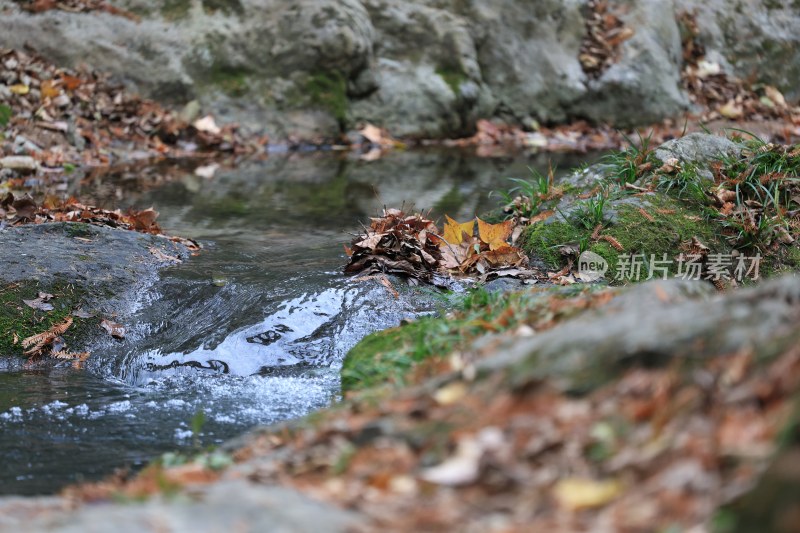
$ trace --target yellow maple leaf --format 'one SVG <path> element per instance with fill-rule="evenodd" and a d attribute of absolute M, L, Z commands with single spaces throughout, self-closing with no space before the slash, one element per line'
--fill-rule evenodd
<path fill-rule="evenodd" d="M 580 478 L 567 478 L 559 481 L 554 488 L 554 494 L 559 503 L 564 507 L 571 510 L 580 510 L 600 507 L 606 505 L 621 494 L 623 487 L 617 480 L 595 480 Z"/>
<path fill-rule="evenodd" d="M 60 91 L 53 80 L 46 80 L 41 83 L 40 91 L 42 99 L 49 98 L 53 98 L 57 97 L 60 93 Z"/>
<path fill-rule="evenodd" d="M 21 84 L 17 84 L 9 87 L 9 90 L 13 93 L 19 95 L 24 95 L 28 94 L 30 89 L 27 85 Z"/>
<path fill-rule="evenodd" d="M 458 222 L 447 215 L 445 215 L 446 219 L 446 223 L 444 227 L 444 240 L 449 244 L 453 245 L 460 244 L 464 239 L 464 234 L 471 238 L 474 231 L 474 219 L 467 222 L 461 223 Z"/>
<path fill-rule="evenodd" d="M 485 222 L 478 218 L 478 224 L 479 234 L 481 241 L 489 245 L 491 251 L 507 245 L 507 241 L 513 230 L 514 224 L 514 220 L 509 220 L 496 224 L 492 224 Z"/>

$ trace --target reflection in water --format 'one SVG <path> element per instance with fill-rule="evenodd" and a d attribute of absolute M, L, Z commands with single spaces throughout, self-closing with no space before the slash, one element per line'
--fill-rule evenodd
<path fill-rule="evenodd" d="M 208 420 L 199 439 L 206 444 L 218 443 L 256 424 L 300 416 L 328 404 L 338 393 L 338 368 L 346 352 L 367 333 L 398 324 L 401 319 L 434 310 L 436 298 L 424 290 L 399 287 L 402 296 L 395 300 L 381 285 L 347 280 L 339 273 L 344 261 L 342 245 L 367 217 L 378 213 L 383 205 L 432 210 L 434 217 L 447 213 L 461 220 L 495 207 L 487 192 L 509 186 L 504 177 L 526 177 L 528 164 L 544 170 L 548 161 L 534 158 L 474 159 L 455 152 L 397 152 L 369 164 L 333 154 L 274 158 L 222 172 L 210 180 L 186 172 L 171 180 L 152 170 L 75 181 L 70 192 L 101 206 L 154 206 L 161 214 L 159 222 L 168 232 L 202 240 L 206 249 L 194 259 L 165 271 L 153 297 L 142 301 L 134 317 L 124 319 L 129 332 L 123 341 L 105 339 L 95 346 L 86 372 L 60 368 L 47 371 L 0 373 L 0 448 L 7 460 L 0 474 L 1 493 L 41 493 L 55 490 L 71 480 L 101 477 L 120 465 L 138 465 L 163 452 L 193 445 L 188 421 L 201 409 Z"/>

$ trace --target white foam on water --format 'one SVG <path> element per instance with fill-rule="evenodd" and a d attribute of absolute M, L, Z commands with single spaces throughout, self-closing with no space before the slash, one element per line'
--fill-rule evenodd
<path fill-rule="evenodd" d="M 125 412 L 130 410 L 132 406 L 131 402 L 128 400 L 123 400 L 125 401 L 120 401 L 109 404 L 106 410 L 110 413 L 114 413 Z"/>

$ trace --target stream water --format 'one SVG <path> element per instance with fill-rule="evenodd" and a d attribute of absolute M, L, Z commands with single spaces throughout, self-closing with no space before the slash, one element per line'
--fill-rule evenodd
<path fill-rule="evenodd" d="M 0 494 L 48 494 L 71 482 L 102 477 L 120 466 L 137 467 L 162 453 L 217 444 L 253 426 L 301 416 L 335 401 L 339 390 L 338 370 L 347 351 L 367 333 L 397 325 L 402 318 L 433 311 L 438 300 L 429 290 L 402 290 L 398 300 L 377 284 L 355 282 L 340 275 L 345 259 L 342 246 L 367 218 L 380 212 L 381 206 L 412 206 L 463 219 L 495 207 L 498 200 L 487 197 L 490 190 L 509 187 L 505 177 L 526 177 L 528 166 L 546 169 L 547 159 L 540 157 L 475 158 L 458 152 L 395 152 L 371 163 L 339 154 L 277 155 L 230 170 L 220 169 L 211 180 L 186 171 L 167 181 L 161 169 L 143 169 L 75 181 L 71 191 L 105 206 L 152 206 L 160 213 L 159 224 L 170 233 L 194 238 L 204 243 L 204 251 L 186 263 L 166 269 L 151 295 L 142 298 L 124 342 L 108 340 L 93 347 L 89 367 L 0 373 L 0 451 L 5 462 L 0 472 Z M 192 421 L 200 412 L 205 420 L 198 434 L 192 432 Z M 565 169 L 576 161 L 553 161 Z"/>

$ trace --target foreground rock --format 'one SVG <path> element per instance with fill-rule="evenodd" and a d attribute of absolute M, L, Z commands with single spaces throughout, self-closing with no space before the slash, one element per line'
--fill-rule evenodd
<path fill-rule="evenodd" d="M 0 499 L 0 531 L 44 531 L 105 532 L 111 523 L 119 533 L 153 531 L 184 531 L 211 532 L 236 530 L 285 532 L 310 531 L 327 531 L 338 532 L 351 531 L 361 523 L 356 515 L 311 499 L 291 489 L 258 486 L 239 480 L 218 483 L 195 493 L 193 499 L 167 497 L 152 500 L 143 505 L 88 506 L 73 514 L 64 514 L 67 502 L 53 498 L 26 499 L 18 498 Z"/>
<path fill-rule="evenodd" d="M 680 14 L 700 9 L 700 43 L 706 47 L 710 58 L 731 74 L 776 86 L 795 101 L 798 82 L 797 12 L 793 7 L 776 7 L 774 2 L 752 1 L 739 11 L 723 1 L 712 2 L 639 0 L 610 6 L 622 29 L 611 38 L 611 66 L 586 72 L 593 59 L 584 57 L 589 9 L 585 1 L 538 1 L 534 7 L 511 1 L 485 2 L 363 0 L 290 2 L 285 0 L 212 2 L 195 0 L 167 1 L 121 0 L 114 4 L 141 16 L 141 22 L 103 12 L 75 13 L 53 10 L 32 14 L 20 10 L 19 2 L 1 0 L 0 46 L 30 47 L 53 60 L 73 67 L 81 63 L 112 73 L 149 96 L 183 105 L 196 98 L 218 114 L 278 138 L 296 135 L 304 137 L 332 137 L 364 120 L 389 127 L 396 136 L 436 137 L 469 134 L 478 118 L 493 118 L 524 127 L 581 118 L 627 126 L 648 123 L 681 113 L 690 103 L 680 86 L 682 63 Z"/>
<path fill-rule="evenodd" d="M 114 317 L 116 321 L 132 311 L 146 290 L 157 279 L 159 267 L 185 260 L 189 254 L 184 246 L 158 236 L 79 223 L 51 223 L 0 228 L 0 263 L 3 267 L 0 277 L 0 300 L 4 304 L 0 309 L 0 355 L 21 355 L 20 339 L 45 331 L 75 313 L 74 324 L 64 336 L 70 351 L 80 351 L 97 334 L 103 333 L 98 325 L 101 319 Z M 22 300 L 35 301 L 39 292 L 53 296 L 48 302 L 51 309 L 34 309 Z M 7 359 L 3 365 L 14 364 L 15 359 Z"/>
<path fill-rule="evenodd" d="M 183 495 L 167 501 L 156 495 L 149 503 L 98 503 L 72 511 L 53 510 L 59 500 L 49 500 L 50 514 L 31 523 L 66 532 L 92 517 L 116 517 L 157 531 L 157 524 L 196 525 L 203 532 L 225 523 L 228 515 L 193 521 L 215 511 L 216 494 L 234 484 L 242 525 L 255 527 L 264 518 L 251 514 L 249 505 L 289 486 L 337 506 L 353 509 L 368 528 L 408 530 L 431 529 L 554 529 L 589 532 L 602 526 L 620 530 L 708 527 L 717 508 L 748 490 L 769 462 L 777 436 L 790 418 L 800 383 L 797 322 L 800 317 L 800 281 L 787 277 L 727 295 L 711 295 L 705 282 L 659 281 L 628 288 L 567 294 L 560 289 L 532 292 L 505 311 L 484 319 L 484 334 L 475 333 L 475 320 L 459 331 L 458 320 L 428 319 L 427 335 L 460 339 L 453 353 L 438 353 L 406 377 L 412 387 L 373 389 L 311 419 L 259 430 L 223 448 L 238 463 L 221 472 L 202 469 L 202 461 L 174 469 L 153 470 L 130 482 L 101 484 L 70 490 L 70 498 L 94 500 L 159 492 L 146 480 L 169 479 L 185 485 Z M 606 366 L 588 396 L 562 393 L 563 376 L 578 376 Z M 37 513 L 35 500 L 5 521 L 11 527 Z M 413 350 L 416 340 L 404 338 L 398 328 L 392 350 Z M 332 516 L 329 528 L 348 523 L 344 515 L 324 507 L 321 517 Z M 309 525 L 295 516 L 293 499 L 277 516 L 292 515 L 291 526 Z M 510 321 L 518 326 L 499 335 L 486 333 L 507 327 Z M 189 522 L 187 509 L 197 510 Z M 19 500 L 4 502 L 13 509 Z"/>

